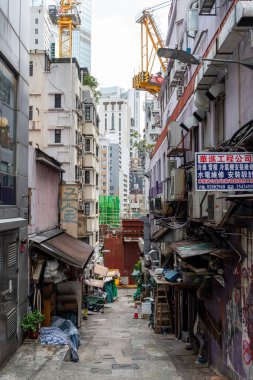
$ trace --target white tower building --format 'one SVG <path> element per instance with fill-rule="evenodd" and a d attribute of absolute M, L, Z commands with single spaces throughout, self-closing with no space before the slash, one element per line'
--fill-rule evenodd
<path fill-rule="evenodd" d="M 100 128 L 101 132 L 109 141 L 109 156 L 108 160 L 109 174 L 109 195 L 119 195 L 120 201 L 121 217 L 127 217 L 129 214 L 129 175 L 130 153 L 129 147 L 130 145 L 130 141 L 131 111 L 127 100 L 121 97 L 121 94 L 123 94 L 124 90 L 118 87 L 113 87 L 109 88 L 101 88 L 102 96 L 99 109 L 100 121 Z"/>

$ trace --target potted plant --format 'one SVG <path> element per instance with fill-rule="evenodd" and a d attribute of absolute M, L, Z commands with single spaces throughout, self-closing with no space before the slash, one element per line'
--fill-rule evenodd
<path fill-rule="evenodd" d="M 35 310 L 32 312 L 30 312 L 24 315 L 21 325 L 22 329 L 26 332 L 28 337 L 32 339 L 37 339 L 38 337 L 38 331 L 40 323 L 45 319 L 45 317 L 39 310 Z"/>

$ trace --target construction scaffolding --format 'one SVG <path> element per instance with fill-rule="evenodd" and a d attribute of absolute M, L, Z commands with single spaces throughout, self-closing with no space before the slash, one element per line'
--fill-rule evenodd
<path fill-rule="evenodd" d="M 99 196 L 99 224 L 102 225 L 106 225 L 110 228 L 114 229 L 118 229 L 120 226 L 120 203 L 119 196 Z"/>

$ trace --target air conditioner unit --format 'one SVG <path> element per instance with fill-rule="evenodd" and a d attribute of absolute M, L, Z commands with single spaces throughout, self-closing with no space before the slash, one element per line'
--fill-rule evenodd
<path fill-rule="evenodd" d="M 188 193 L 188 217 L 191 219 L 199 219 L 207 216 L 206 209 L 207 211 L 207 197 L 204 201 L 201 207 L 201 203 L 204 197 L 204 192 L 201 192 L 193 191 Z"/>
<path fill-rule="evenodd" d="M 212 14 L 212 10 L 214 7 L 215 1 L 217 0 L 199 0 L 199 15 L 208 15 Z"/>
<path fill-rule="evenodd" d="M 168 157 L 167 160 L 165 162 L 165 171 L 164 175 L 165 179 L 170 179 L 171 177 L 171 172 L 174 168 L 175 170 L 177 166 L 177 161 L 175 160 L 170 160 Z"/>
<path fill-rule="evenodd" d="M 176 201 L 180 200 L 184 198 L 185 188 L 185 171 L 183 168 L 179 168 L 177 169 L 173 169 L 171 172 L 171 199 L 175 201 Z"/>
<path fill-rule="evenodd" d="M 179 125 L 179 122 L 173 122 L 170 124 L 170 128 L 168 132 L 168 147 L 169 149 L 174 148 L 176 148 L 180 143 L 182 139 L 182 130 Z"/>
<path fill-rule="evenodd" d="M 187 68 L 187 64 L 181 62 L 177 60 L 176 59 L 170 73 L 170 83 L 171 87 L 175 87 L 179 85 L 183 78 Z"/>
<path fill-rule="evenodd" d="M 177 100 L 180 99 L 184 92 L 185 88 L 184 86 L 178 86 L 177 89 Z"/>
<path fill-rule="evenodd" d="M 228 210 L 228 202 L 226 202 L 224 198 L 220 198 L 224 195 L 223 194 L 222 192 L 217 192 L 213 193 L 209 193 L 207 201 L 208 207 L 208 221 L 212 223 L 219 224 Z"/>

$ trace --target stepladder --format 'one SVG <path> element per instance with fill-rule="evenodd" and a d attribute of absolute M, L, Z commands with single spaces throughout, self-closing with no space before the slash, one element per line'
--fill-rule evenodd
<path fill-rule="evenodd" d="M 170 306 L 169 304 L 167 291 L 168 287 L 166 285 L 158 284 L 155 293 L 155 323 L 154 325 L 155 329 L 155 333 L 167 333 L 171 331 L 172 329 L 172 322 Z"/>

